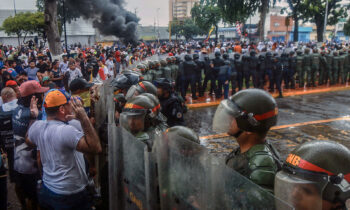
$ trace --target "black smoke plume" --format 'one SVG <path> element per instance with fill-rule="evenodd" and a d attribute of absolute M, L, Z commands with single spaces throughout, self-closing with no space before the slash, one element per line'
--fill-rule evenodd
<path fill-rule="evenodd" d="M 121 0 L 66 0 L 66 5 L 72 9 L 77 10 L 84 18 L 93 20 L 93 26 L 99 30 L 101 34 L 106 35 L 113 35 L 121 39 L 125 43 L 130 43 L 135 44 L 138 38 L 136 33 L 137 25 L 139 20 L 136 15 L 124 9 L 123 5 L 125 1 Z"/>

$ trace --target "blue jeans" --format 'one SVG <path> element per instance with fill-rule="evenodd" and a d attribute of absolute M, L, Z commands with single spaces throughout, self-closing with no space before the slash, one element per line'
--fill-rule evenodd
<path fill-rule="evenodd" d="M 89 197 L 88 191 L 86 189 L 81 192 L 75 194 L 69 195 L 60 195 L 55 193 L 50 190 L 43 184 L 39 192 L 38 193 L 39 203 L 41 208 L 47 209 L 58 210 L 73 210 L 77 209 L 84 210 L 91 210 L 92 205 L 91 200 Z"/>

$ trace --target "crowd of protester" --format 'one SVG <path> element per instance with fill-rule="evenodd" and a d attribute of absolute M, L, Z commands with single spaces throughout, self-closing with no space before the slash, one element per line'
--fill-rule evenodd
<path fill-rule="evenodd" d="M 273 91 L 277 89 L 280 97 L 283 97 L 283 89 L 330 84 L 347 83 L 350 72 L 350 53 L 347 45 L 330 43 L 319 46 L 314 43 L 296 44 L 261 42 L 257 44 L 242 42 L 203 43 L 194 41 L 175 43 L 141 43 L 137 47 L 118 45 L 107 47 L 97 45 L 89 47 L 73 46 L 57 58 L 51 55 L 49 49 L 32 46 L 24 46 L 18 47 L 0 46 L 0 79 L 1 101 L 0 118 L 1 140 L 0 144 L 2 159 L 0 171 L 0 184 L 1 192 L 7 192 L 7 173 L 11 182 L 15 183 L 16 195 L 23 208 L 29 205 L 33 210 L 39 206 L 43 209 L 51 207 L 77 209 L 88 209 L 91 205 L 87 186 L 94 174 L 90 155 L 100 153 L 102 149 L 100 138 L 94 128 L 94 114 L 93 103 L 98 100 L 98 88 L 105 80 L 113 79 L 114 97 L 116 104 L 116 118 L 122 126 L 128 123 L 128 112 L 135 119 L 133 104 L 153 111 L 146 116 L 142 114 L 144 124 L 141 130 L 164 131 L 169 126 L 185 125 L 183 115 L 186 111 L 187 90 L 190 85 L 193 101 L 205 95 L 227 99 L 231 91 L 232 95 L 240 90 L 252 87 Z M 148 132 L 141 133 L 139 129 L 130 127 L 130 132 L 143 141 L 151 148 L 150 136 Z M 8 205 L 6 195 L 1 193 L 0 209 L 6 209 Z M 146 119 L 150 119 L 151 125 L 146 125 Z"/>

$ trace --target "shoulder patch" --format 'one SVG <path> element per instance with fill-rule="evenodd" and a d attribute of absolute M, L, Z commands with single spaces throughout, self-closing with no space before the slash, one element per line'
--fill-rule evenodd
<path fill-rule="evenodd" d="M 182 118 L 182 113 L 180 112 L 178 112 L 176 116 L 178 117 L 176 118 Z"/>

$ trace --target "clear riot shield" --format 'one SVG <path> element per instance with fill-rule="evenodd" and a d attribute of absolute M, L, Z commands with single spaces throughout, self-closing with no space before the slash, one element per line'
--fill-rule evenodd
<path fill-rule="evenodd" d="M 134 136 L 124 129 L 119 127 L 114 127 L 110 124 L 109 131 L 110 146 L 109 153 L 109 164 L 110 197 L 110 209 L 157 209 L 156 204 L 157 196 L 156 189 L 157 191 L 156 180 L 155 163 L 152 154 L 148 152 L 147 145 L 134 137 Z"/>
<path fill-rule="evenodd" d="M 179 136 L 175 137 L 164 136 L 156 140 L 155 147 L 157 158 L 161 209 L 221 209 L 284 209 L 292 209 L 291 206 L 278 199 L 249 180 L 225 165 L 223 161 L 209 154 L 207 150 L 203 147 Z"/>

